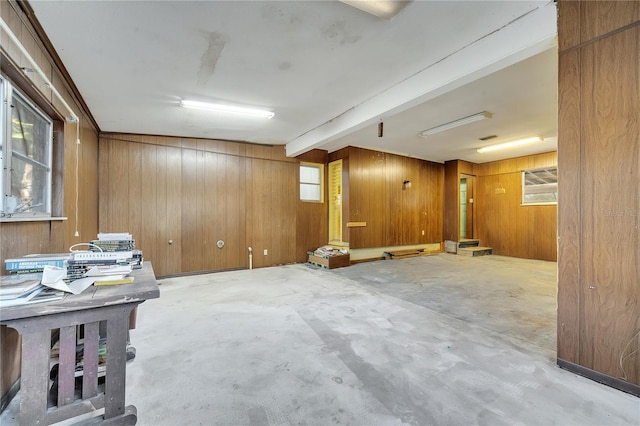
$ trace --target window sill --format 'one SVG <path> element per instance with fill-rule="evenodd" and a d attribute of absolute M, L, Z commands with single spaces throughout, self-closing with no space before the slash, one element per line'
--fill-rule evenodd
<path fill-rule="evenodd" d="M 67 220 L 67 217 L 4 217 L 0 219 L 0 223 L 17 222 L 25 222 L 46 221 L 62 221 Z"/>

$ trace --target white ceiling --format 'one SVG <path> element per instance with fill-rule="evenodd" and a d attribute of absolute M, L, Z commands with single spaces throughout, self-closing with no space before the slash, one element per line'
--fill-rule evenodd
<path fill-rule="evenodd" d="M 478 163 L 555 149 L 557 132 L 557 84 L 556 11 L 553 1 L 411 1 L 394 19 L 379 18 L 337 1 L 29 1 L 102 131 L 223 139 L 272 144 L 287 144 L 287 155 L 297 155 L 313 148 L 334 150 L 351 145 L 438 161 L 462 159 Z M 179 107 L 180 98 L 268 108 L 276 113 L 273 119 L 238 118 Z M 493 112 L 493 118 L 424 138 L 416 136 L 419 131 L 482 111 Z M 527 148 L 484 154 L 475 153 L 476 147 L 532 136 L 543 136 L 545 141 Z M 377 122 L 384 121 L 384 137 L 377 137 Z M 483 143 L 477 138 L 494 134 L 499 137 Z"/>

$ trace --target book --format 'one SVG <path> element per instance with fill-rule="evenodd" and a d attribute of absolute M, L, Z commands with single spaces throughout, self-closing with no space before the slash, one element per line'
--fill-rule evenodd
<path fill-rule="evenodd" d="M 135 242 L 132 240 L 92 240 L 90 247 L 89 247 L 91 251 L 98 252 L 128 251 L 132 251 L 135 247 Z"/>
<path fill-rule="evenodd" d="M 132 251 L 123 251 L 119 252 L 77 252 L 73 253 L 73 261 L 82 260 L 107 260 L 126 261 L 130 261 L 133 257 Z"/>
<path fill-rule="evenodd" d="M 48 265 L 50 266 L 65 267 L 66 261 L 70 259 L 70 255 L 59 256 L 53 255 L 37 257 L 30 256 L 20 258 L 8 259 L 5 260 L 5 267 L 7 271 L 41 270 Z"/>
<path fill-rule="evenodd" d="M 134 282 L 135 277 L 131 276 L 124 276 L 126 277 L 118 278 L 112 278 L 106 277 L 102 279 L 99 279 L 94 282 L 94 286 L 101 286 L 114 285 L 129 284 Z"/>
<path fill-rule="evenodd" d="M 128 264 L 124 265 L 109 265 L 105 266 L 97 265 L 93 266 L 86 271 L 86 276 L 91 277 L 111 276 L 118 275 L 126 275 L 132 272 L 132 267 Z"/>
<path fill-rule="evenodd" d="M 63 298 L 65 294 L 64 292 L 55 290 L 40 286 L 25 296 L 13 299 L 0 299 L 0 307 L 5 308 L 13 306 L 17 306 L 59 300 Z"/>
<path fill-rule="evenodd" d="M 99 240 L 103 241 L 116 240 L 132 240 L 132 234 L 128 233 L 99 233 L 97 236 Z"/>
<path fill-rule="evenodd" d="M 12 279 L 9 277 L 0 277 L 0 299 L 11 299 L 25 295 L 26 295 L 41 285 L 40 279 L 25 278 L 21 279 Z"/>

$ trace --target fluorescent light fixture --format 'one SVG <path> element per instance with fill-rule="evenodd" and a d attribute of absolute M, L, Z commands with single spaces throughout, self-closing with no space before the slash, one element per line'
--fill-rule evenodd
<path fill-rule="evenodd" d="M 477 153 L 484 153 L 502 149 L 505 149 L 532 143 L 536 142 L 540 142 L 544 140 L 543 138 L 539 137 L 531 137 L 533 138 L 528 138 L 500 144 L 489 146 L 483 148 L 477 149 Z"/>
<path fill-rule="evenodd" d="M 475 114 L 456 120 L 419 132 L 419 136 L 428 136 L 444 131 L 485 119 L 492 118 L 492 112 L 485 111 Z"/>
<path fill-rule="evenodd" d="M 397 15 L 410 1 L 386 0 L 340 0 L 341 2 L 378 17 L 386 19 L 391 19 Z"/>
<path fill-rule="evenodd" d="M 180 106 L 182 107 L 196 109 L 207 110 L 217 112 L 247 115 L 269 119 L 273 117 L 274 113 L 271 111 L 254 108 L 250 108 L 237 106 L 219 104 L 196 101 L 188 100 L 180 100 Z"/>

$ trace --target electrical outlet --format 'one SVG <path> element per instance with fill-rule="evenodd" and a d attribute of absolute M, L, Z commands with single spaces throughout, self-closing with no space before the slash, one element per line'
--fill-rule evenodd
<path fill-rule="evenodd" d="M 422 236 L 426 235 L 425 234 L 425 232 L 423 229 L 422 231 Z"/>
<path fill-rule="evenodd" d="M 268 250 L 266 249 L 265 248 L 263 252 L 266 257 L 268 254 Z"/>

